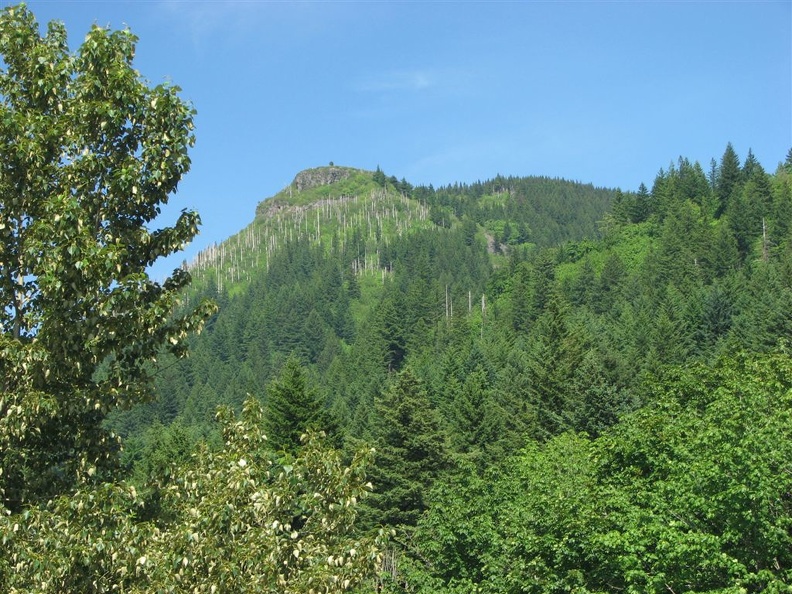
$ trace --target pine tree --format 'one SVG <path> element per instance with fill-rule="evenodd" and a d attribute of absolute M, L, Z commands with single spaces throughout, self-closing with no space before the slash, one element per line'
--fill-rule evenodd
<path fill-rule="evenodd" d="M 717 229 L 714 231 L 713 244 L 710 250 L 706 253 L 705 263 L 708 269 L 709 276 L 720 277 L 725 276 L 736 269 L 739 264 L 739 255 L 738 244 L 733 232 L 727 220 L 723 219 L 718 225 Z"/>
<path fill-rule="evenodd" d="M 549 299 L 546 310 L 538 320 L 533 330 L 528 363 L 529 385 L 529 397 L 533 406 L 537 413 L 537 420 L 541 433 L 540 437 L 549 437 L 571 428 L 571 419 L 577 405 L 572 399 L 578 396 L 570 393 L 570 381 L 582 358 L 580 338 L 571 331 L 567 318 L 567 305 L 558 294 L 553 294 Z"/>
<path fill-rule="evenodd" d="M 333 430 L 331 420 L 318 396 L 315 388 L 310 384 L 306 373 L 300 361 L 292 356 L 287 359 L 279 376 L 268 385 L 266 391 L 267 398 L 265 404 L 264 429 L 269 442 L 276 451 L 295 453 L 301 445 L 301 436 L 308 430 Z"/>
<path fill-rule="evenodd" d="M 641 182 L 636 197 L 634 210 L 632 214 L 632 222 L 636 223 L 640 223 L 648 219 L 652 212 L 652 198 L 645 184 Z"/>
<path fill-rule="evenodd" d="M 599 282 L 596 292 L 592 300 L 593 309 L 599 313 L 612 312 L 616 303 L 621 296 L 621 292 L 627 276 L 627 271 L 623 261 L 616 251 L 607 256 L 600 275 Z"/>
<path fill-rule="evenodd" d="M 778 182 L 772 196 L 772 200 L 770 212 L 770 219 L 768 222 L 768 233 L 770 245 L 777 249 L 792 240 L 792 179 L 790 179 L 789 174 L 781 174 L 777 176 Z"/>
<path fill-rule="evenodd" d="M 762 234 L 762 213 L 764 209 L 762 204 L 765 200 L 755 182 L 752 178 L 739 190 L 734 193 L 725 214 L 736 239 L 739 253 L 743 258 L 747 257 L 752 247 L 754 240 Z"/>
<path fill-rule="evenodd" d="M 401 372 L 387 391 L 375 400 L 375 412 L 371 432 L 376 452 L 375 464 L 370 474 L 375 493 L 364 503 L 369 511 L 365 514 L 368 525 L 384 524 L 394 526 L 414 526 L 427 505 L 427 495 L 432 484 L 447 465 L 447 455 L 445 441 L 437 411 L 431 406 L 425 384 L 408 368 Z"/>
<path fill-rule="evenodd" d="M 717 203 L 716 216 L 722 215 L 728 207 L 734 192 L 737 187 L 742 181 L 744 176 L 740 164 L 739 159 L 731 144 L 729 142 L 720 161 L 715 191 L 717 198 Z"/>
<path fill-rule="evenodd" d="M 453 386 L 446 398 L 450 405 L 446 414 L 450 424 L 451 443 L 457 453 L 461 453 L 479 462 L 491 462 L 492 458 L 488 455 L 494 448 L 498 440 L 504 437 L 502 428 L 505 412 L 498 407 L 496 403 L 489 375 L 482 366 L 477 365 L 475 369 L 466 376 L 464 382 Z"/>
<path fill-rule="evenodd" d="M 405 332 L 405 321 L 402 308 L 394 301 L 399 295 L 384 294 L 380 301 L 375 320 L 377 335 L 381 342 L 383 359 L 386 368 L 390 371 L 396 371 L 400 369 L 407 352 L 407 348 Z"/>

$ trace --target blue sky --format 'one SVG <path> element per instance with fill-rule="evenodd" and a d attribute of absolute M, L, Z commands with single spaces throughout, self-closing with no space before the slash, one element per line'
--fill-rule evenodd
<path fill-rule="evenodd" d="M 157 277 L 197 251 L 234 233 L 252 221 L 256 204 L 286 186 L 300 170 L 330 163 L 384 171 L 415 184 L 470 182 L 502 175 L 549 175 L 633 191 L 642 181 L 650 186 L 658 170 L 683 155 L 707 168 L 730 141 L 742 159 L 750 149 L 771 172 L 792 146 L 792 5 L 791 1 L 691 2 L 558 1 L 554 2 L 248 2 L 155 0 L 129 2 L 28 1 L 41 24 L 56 18 L 65 22 L 75 49 L 92 23 L 129 28 L 140 38 L 135 65 L 152 84 L 168 80 L 179 85 L 198 111 L 192 166 L 162 223 L 183 207 L 196 208 L 203 218 L 202 232 L 185 253 L 154 268 Z"/>

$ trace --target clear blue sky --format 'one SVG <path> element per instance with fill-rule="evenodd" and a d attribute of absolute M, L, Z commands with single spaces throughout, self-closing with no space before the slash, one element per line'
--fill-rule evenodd
<path fill-rule="evenodd" d="M 152 83 L 173 80 L 197 109 L 197 139 L 192 168 L 172 202 L 175 212 L 185 207 L 197 208 L 203 217 L 202 232 L 185 254 L 154 269 L 155 277 L 205 246 L 235 233 L 252 220 L 256 203 L 286 186 L 299 170 L 330 163 L 384 171 L 415 184 L 470 182 L 502 175 L 549 175 L 633 191 L 642 181 L 650 186 L 658 170 L 683 155 L 707 168 L 712 157 L 719 158 L 729 140 L 743 159 L 749 148 L 771 172 L 792 146 L 792 5 L 791 1 L 703 2 L 563 2 L 262 2 L 152 0 L 131 2 L 33 1 L 27 3 L 42 24 L 54 18 L 65 22 L 75 49 L 92 23 L 129 28 L 140 37 L 135 67 Z"/>

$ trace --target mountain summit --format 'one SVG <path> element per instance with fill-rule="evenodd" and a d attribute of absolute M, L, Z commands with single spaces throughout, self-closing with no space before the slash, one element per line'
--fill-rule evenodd
<path fill-rule="evenodd" d="M 350 177 L 353 173 L 358 172 L 362 173 L 362 170 L 347 167 L 331 166 L 320 167 L 303 170 L 296 175 L 291 185 L 299 192 L 320 186 L 330 185 Z"/>

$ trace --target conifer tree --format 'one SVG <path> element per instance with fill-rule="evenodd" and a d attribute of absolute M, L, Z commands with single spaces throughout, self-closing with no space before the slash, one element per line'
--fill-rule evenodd
<path fill-rule="evenodd" d="M 705 260 L 711 276 L 718 277 L 722 277 L 735 270 L 739 263 L 739 255 L 738 244 L 728 220 L 723 219 L 715 230 L 711 248 L 706 256 Z"/>
<path fill-rule="evenodd" d="M 463 383 L 455 385 L 452 392 L 447 398 L 450 404 L 447 414 L 450 424 L 451 443 L 456 452 L 467 455 L 475 461 L 492 462 L 488 455 L 494 448 L 497 441 L 503 437 L 504 411 L 497 407 L 492 387 L 485 369 L 478 365 L 472 372 L 468 373 Z"/>
<path fill-rule="evenodd" d="M 527 263 L 523 263 L 518 264 L 511 279 L 511 319 L 513 330 L 520 332 L 524 332 L 528 330 L 531 322 L 530 283 L 531 271 Z"/>
<path fill-rule="evenodd" d="M 407 348 L 405 332 L 405 322 L 403 310 L 396 301 L 400 296 L 397 291 L 392 290 L 383 296 L 380 302 L 375 321 L 377 334 L 382 348 L 383 361 L 388 371 L 396 371 L 400 369 L 407 352 Z"/>
<path fill-rule="evenodd" d="M 570 394 L 570 381 L 582 358 L 580 337 L 571 332 L 567 318 L 567 306 L 560 295 L 554 293 L 548 300 L 547 307 L 533 329 L 529 357 L 529 397 L 536 411 L 538 424 L 543 437 L 557 434 L 570 428 L 571 409 L 575 406 L 571 399 L 579 395 Z"/>
<path fill-rule="evenodd" d="M 370 474 L 375 491 L 366 502 L 368 509 L 366 516 L 369 524 L 385 524 L 393 526 L 414 526 L 427 505 L 427 495 L 432 484 L 448 463 L 445 441 L 437 411 L 431 406 L 425 384 L 408 368 L 400 373 L 393 384 L 375 402 L 375 413 L 371 432 L 376 452 L 375 464 Z"/>
<path fill-rule="evenodd" d="M 635 199 L 635 209 L 632 215 L 632 221 L 636 223 L 640 223 L 648 219 L 652 212 L 652 198 L 645 184 L 641 183 Z"/>
<path fill-rule="evenodd" d="M 733 193 L 736 188 L 742 181 L 744 176 L 740 164 L 739 159 L 731 143 L 728 143 L 720 162 L 715 190 L 718 201 L 718 205 L 715 216 L 719 216 L 725 212 L 729 205 Z"/>
<path fill-rule="evenodd" d="M 264 420 L 264 428 L 268 441 L 275 450 L 295 453 L 301 445 L 301 437 L 306 431 L 331 429 L 329 417 L 313 386 L 309 382 L 307 375 L 300 361 L 296 357 L 292 356 L 287 359 L 279 376 L 267 386 Z"/>

